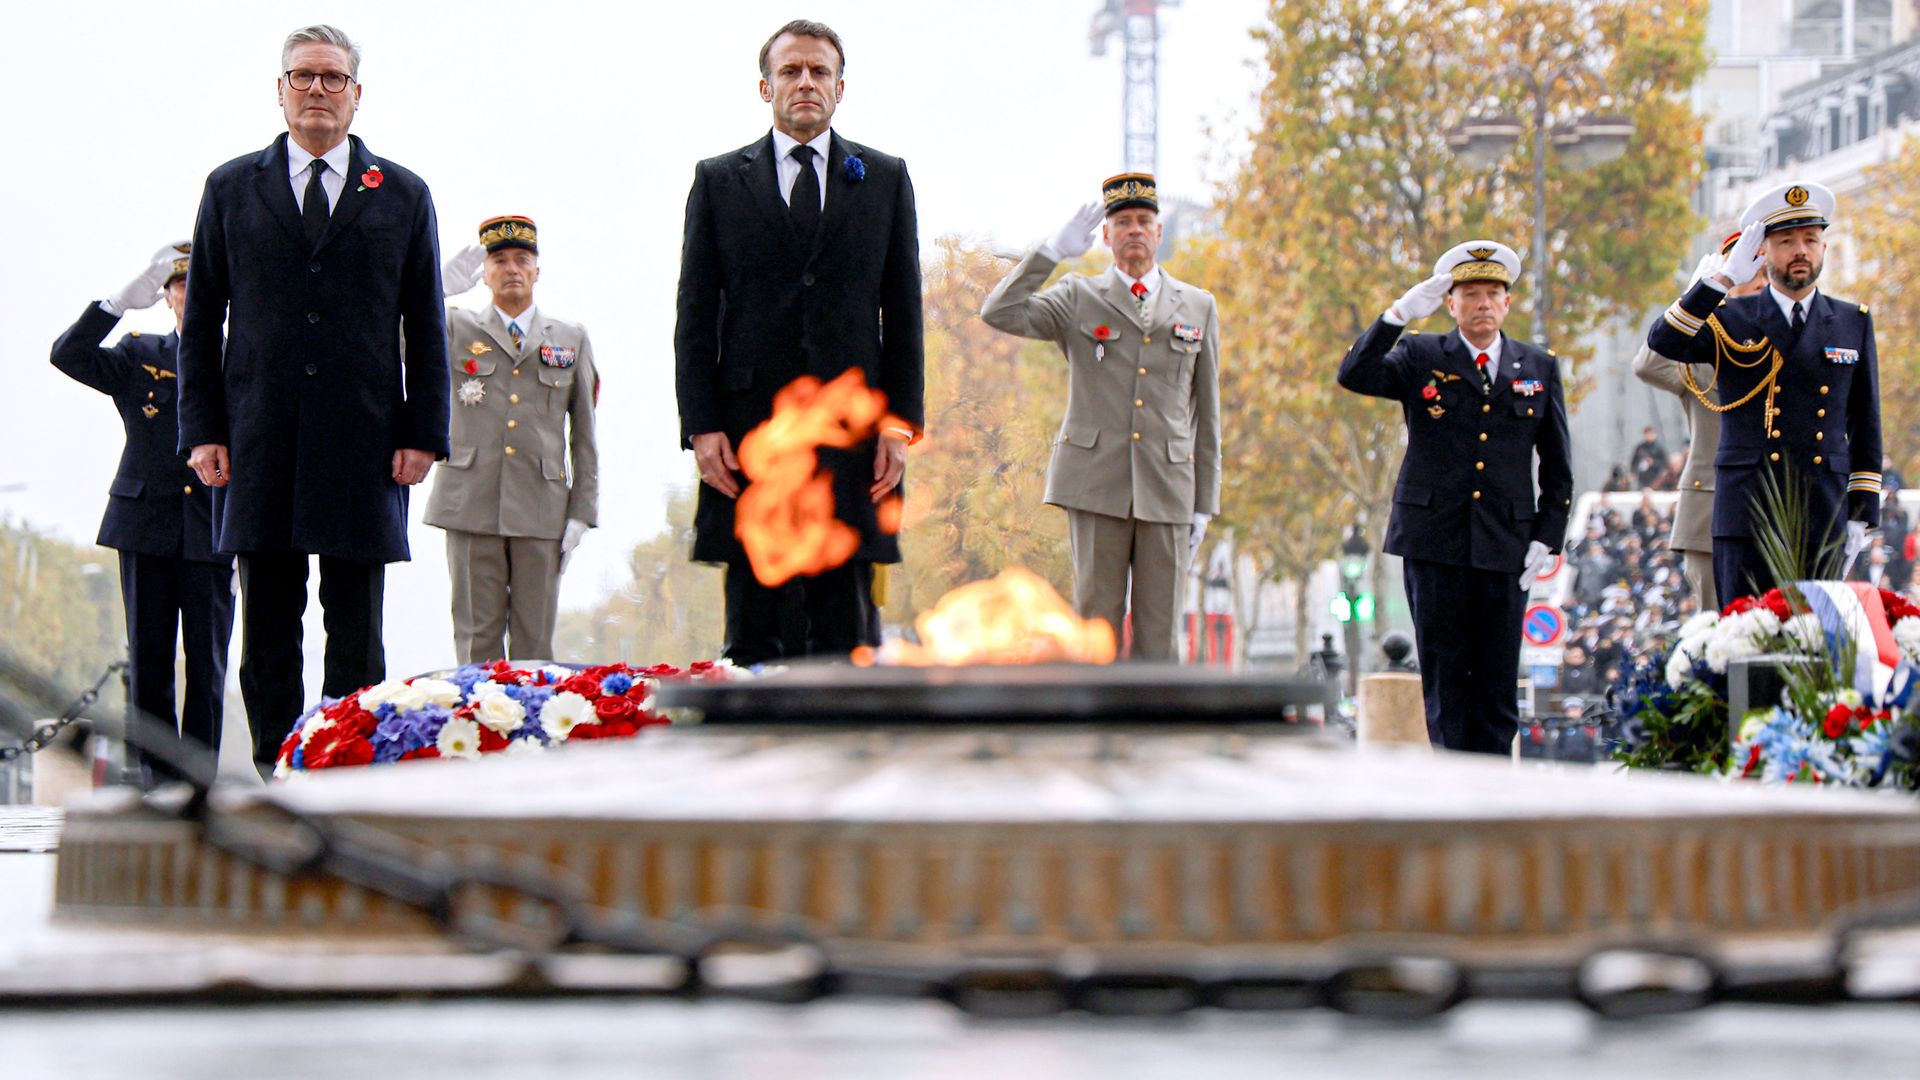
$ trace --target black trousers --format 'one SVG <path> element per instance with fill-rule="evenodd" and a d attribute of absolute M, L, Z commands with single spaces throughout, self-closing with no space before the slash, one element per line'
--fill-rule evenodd
<path fill-rule="evenodd" d="M 1777 584 L 1752 538 L 1714 536 L 1713 541 L 1713 568 L 1717 598 L 1723 606 L 1738 597 L 1762 595 Z"/>
<path fill-rule="evenodd" d="M 129 552 L 119 552 L 119 569 L 130 657 L 129 702 L 143 714 L 176 733 L 185 751 L 216 754 L 220 743 L 227 664 L 233 617 L 232 569 L 229 565 Z M 129 764 L 143 766 L 156 779 L 178 778 L 181 774 L 163 759 L 129 745 Z M 184 645 L 186 688 L 183 706 L 176 714 L 176 640 Z"/>
<path fill-rule="evenodd" d="M 304 707 L 302 619 L 306 607 L 309 554 L 276 552 L 244 554 L 238 558 L 242 603 L 242 652 L 239 681 L 251 725 L 255 763 L 270 765 Z M 384 679 L 383 604 L 385 566 L 319 555 L 320 577 L 319 593 L 326 636 L 322 695 L 337 698 Z"/>
<path fill-rule="evenodd" d="M 1414 625 L 1430 741 L 1451 750 L 1508 755 L 1518 727 L 1517 680 L 1521 625 L 1527 594 L 1518 587 L 1518 573 L 1482 570 L 1407 558 L 1402 567 Z"/>
<path fill-rule="evenodd" d="M 878 613 L 872 601 L 872 562 L 855 559 L 840 567 L 812 577 L 799 577 L 772 589 L 760 584 L 747 563 L 728 563 L 725 570 L 726 640 L 723 656 L 742 666 L 807 656 L 823 656 L 844 659 L 857 645 L 878 645 Z"/>

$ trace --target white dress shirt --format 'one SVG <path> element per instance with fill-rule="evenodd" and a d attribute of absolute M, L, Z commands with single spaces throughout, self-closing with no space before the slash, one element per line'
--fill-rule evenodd
<path fill-rule="evenodd" d="M 323 189 L 327 194 L 330 213 L 338 204 L 346 183 L 346 173 L 350 166 L 350 140 L 344 139 L 322 156 L 328 166 L 321 179 Z M 309 179 L 308 171 L 315 156 L 307 152 L 290 135 L 287 140 L 287 150 L 289 161 L 289 177 L 297 207 L 304 211 L 304 198 Z"/>
<path fill-rule="evenodd" d="M 1147 272 L 1142 278 L 1135 279 L 1117 266 L 1114 267 L 1115 273 L 1120 277 L 1130 293 L 1133 285 L 1137 282 L 1145 285 L 1149 300 L 1160 285 L 1161 279 L 1161 273 L 1156 263 Z"/>
<path fill-rule="evenodd" d="M 801 143 L 775 128 L 772 133 L 775 155 L 776 176 L 782 200 L 791 206 L 791 192 L 799 174 L 800 162 L 791 155 L 791 151 Z M 812 164 L 818 177 L 823 211 L 826 197 L 827 183 L 827 169 L 831 140 L 830 128 L 806 144 L 816 152 Z"/>
<path fill-rule="evenodd" d="M 1801 304 L 1803 322 L 1810 319 L 1812 303 L 1817 295 L 1817 287 L 1809 291 L 1807 296 L 1798 301 L 1786 296 L 1770 283 L 1767 291 L 1780 310 L 1784 320 L 1790 328 L 1793 322 L 1792 307 L 1797 302 Z"/>
<path fill-rule="evenodd" d="M 1477 358 L 1483 351 L 1488 357 L 1487 371 L 1490 379 L 1497 377 L 1502 353 L 1503 336 L 1497 333 L 1489 346 L 1485 350 L 1475 346 L 1456 329 L 1456 334 L 1468 352 L 1470 358 Z"/>
<path fill-rule="evenodd" d="M 516 324 L 520 327 L 520 333 L 523 343 L 531 335 L 531 331 L 536 312 L 535 306 L 530 304 L 526 310 L 516 316 L 509 315 L 494 304 L 493 311 L 499 320 L 503 333 L 508 333 L 511 325 Z"/>

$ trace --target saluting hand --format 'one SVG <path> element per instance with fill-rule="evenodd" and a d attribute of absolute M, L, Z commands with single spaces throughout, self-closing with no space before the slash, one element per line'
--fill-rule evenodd
<path fill-rule="evenodd" d="M 1073 215 L 1046 243 L 1047 252 L 1059 259 L 1076 257 L 1090 251 L 1094 231 L 1098 229 L 1103 219 L 1103 206 L 1097 202 L 1089 202 L 1075 211 Z"/>
<path fill-rule="evenodd" d="M 1447 273 L 1438 273 L 1411 288 L 1390 307 L 1387 314 L 1404 325 L 1427 317 L 1435 312 L 1443 303 L 1452 283 L 1451 275 Z"/>
<path fill-rule="evenodd" d="M 470 290 L 481 281 L 486 257 L 486 250 L 477 244 L 469 244 L 453 254 L 442 268 L 443 295 L 447 297 L 457 296 Z"/>
<path fill-rule="evenodd" d="M 176 245 L 169 244 L 156 252 L 145 270 L 107 300 L 120 313 L 148 308 L 159 302 L 166 280 L 171 276 L 174 260 L 181 257 Z M 177 241 L 178 246 L 187 246 L 188 240 Z"/>
<path fill-rule="evenodd" d="M 1756 221 L 1746 227 L 1722 266 L 1718 275 L 1729 288 L 1751 280 L 1764 260 L 1761 250 L 1765 237 L 1764 222 Z"/>

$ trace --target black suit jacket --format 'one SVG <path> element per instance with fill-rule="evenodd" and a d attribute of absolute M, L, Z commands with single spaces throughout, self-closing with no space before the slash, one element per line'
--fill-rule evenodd
<path fill-rule="evenodd" d="M 1710 285 L 1701 282 L 1674 304 L 1651 328 L 1647 341 L 1655 353 L 1713 368 L 1719 349 L 1711 320 L 1742 348 L 1765 341 L 1779 348 L 1783 361 L 1773 405 L 1779 410 L 1770 427 L 1765 422 L 1766 390 L 1724 413 L 1715 461 L 1714 536 L 1753 536 L 1754 507 L 1764 472 L 1803 478 L 1818 539 L 1836 538 L 1848 518 L 1876 526 L 1880 519 L 1882 444 L 1874 329 L 1867 308 L 1816 292 L 1797 343 L 1770 290 L 1730 300 Z M 1770 349 L 1747 352 L 1728 349 L 1732 362 L 1718 363 L 1715 377 L 1720 403 L 1738 402 L 1754 390 L 1771 370 Z"/>
<path fill-rule="evenodd" d="M 196 221 L 180 354 L 180 452 L 211 442 L 229 446 L 233 476 L 214 501 L 216 544 L 228 553 L 296 551 L 381 563 L 407 559 L 407 489 L 391 480 L 392 454 L 403 447 L 447 456 L 449 409 L 446 341 L 435 211 L 425 182 L 397 164 L 373 157 L 355 136 L 344 190 L 317 245 L 308 243 L 290 183 L 284 134 L 263 151 L 231 160 L 209 175 Z M 376 187 L 362 182 L 375 163 L 382 181 Z M 229 324 L 223 360 L 221 323 Z"/>
<path fill-rule="evenodd" d="M 777 185 L 771 134 L 735 151 L 699 163 L 687 204 L 675 339 L 677 391 L 683 446 L 696 434 L 725 431 L 736 448 L 747 432 L 770 416 L 775 393 L 804 374 L 829 380 L 854 367 L 863 371 L 867 384 L 887 394 L 889 411 L 919 429 L 924 422 L 922 312 L 916 217 L 911 183 L 903 161 L 832 135 L 823 214 L 815 238 L 799 237 Z M 870 495 L 875 444 L 869 442 L 850 451 L 821 451 L 821 465 L 833 474 L 836 514 L 862 534 L 858 559 L 898 562 L 898 539 L 879 530 Z M 742 562 L 745 555 L 734 534 L 734 501 L 703 484 L 699 491 L 693 559 L 705 562 Z M 857 155 L 865 176 L 855 180 L 846 163 Z"/>
<path fill-rule="evenodd" d="M 1569 429 L 1557 363 L 1552 353 L 1502 335 L 1501 362 L 1488 391 L 1459 333 L 1402 336 L 1403 328 L 1380 318 L 1357 341 L 1340 364 L 1338 382 L 1348 390 L 1401 402 L 1408 431 L 1408 444 L 1397 481 L 1384 550 L 1403 557 L 1516 574 L 1522 569 L 1528 544 L 1536 540 L 1555 552 L 1562 547 L 1572 496 Z M 1538 385 L 1530 395 L 1514 382 Z M 1538 492 L 1533 473 L 1538 456 Z"/>
<path fill-rule="evenodd" d="M 127 434 L 122 456 L 110 487 L 108 504 L 96 542 L 124 552 L 224 564 L 232 559 L 213 551 L 210 492 L 178 455 L 176 334 L 155 337 L 131 332 L 110 348 L 100 345 L 119 319 L 90 302 L 77 320 L 53 345 L 52 365 L 79 382 L 112 397 Z"/>

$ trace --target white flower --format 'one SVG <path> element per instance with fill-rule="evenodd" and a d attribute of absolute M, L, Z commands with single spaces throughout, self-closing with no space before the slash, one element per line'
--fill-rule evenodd
<path fill-rule="evenodd" d="M 458 686 L 449 681 L 437 679 L 416 679 L 411 686 L 425 696 L 425 704 L 452 708 L 460 704 L 461 696 Z"/>
<path fill-rule="evenodd" d="M 407 688 L 407 683 L 403 680 L 387 680 L 361 691 L 359 701 L 362 708 L 370 712 L 389 702 L 398 694 Z"/>
<path fill-rule="evenodd" d="M 469 719 L 457 716 L 448 719 L 441 729 L 436 740 L 436 747 L 442 758 L 478 758 L 480 754 L 480 735 L 479 726 Z"/>
<path fill-rule="evenodd" d="M 457 392 L 460 402 L 465 406 L 475 406 L 483 400 L 485 392 L 485 386 L 479 379 L 470 378 L 463 381 Z"/>
<path fill-rule="evenodd" d="M 1892 634 L 1902 656 L 1909 661 L 1920 662 L 1920 617 L 1909 616 L 1898 621 L 1892 628 Z"/>
<path fill-rule="evenodd" d="M 539 740 L 530 737 L 511 740 L 503 752 L 508 755 L 523 755 L 541 752 L 544 748 Z"/>
<path fill-rule="evenodd" d="M 542 728 L 551 740 L 564 741 L 577 724 L 597 722 L 597 716 L 588 700 L 581 695 L 570 691 L 562 691 L 552 696 L 542 708 L 540 718 Z"/>
<path fill-rule="evenodd" d="M 1719 616 L 1717 612 L 1711 611 L 1701 611 L 1691 618 L 1680 628 L 1679 635 L 1683 640 L 1703 636 L 1718 622 Z"/>
<path fill-rule="evenodd" d="M 428 704 L 428 692 L 415 683 L 402 686 L 388 697 L 388 702 L 397 712 L 402 714 L 417 711 Z"/>
<path fill-rule="evenodd" d="M 1789 618 L 1783 626 L 1783 633 L 1786 638 L 1801 649 L 1811 652 L 1824 652 L 1826 645 L 1825 636 L 1819 618 L 1811 613 L 1805 613 Z"/>
<path fill-rule="evenodd" d="M 485 696 L 479 700 L 474 709 L 474 716 L 480 722 L 500 734 L 509 734 L 520 727 L 526 716 L 524 705 L 503 693 Z"/>
<path fill-rule="evenodd" d="M 475 683 L 468 693 L 467 702 L 477 704 L 486 698 L 505 695 L 506 687 L 502 684 L 494 682 L 489 678 Z"/>
<path fill-rule="evenodd" d="M 336 721 L 328 717 L 323 712 L 312 717 L 302 729 L 300 746 L 305 747 L 318 732 L 336 725 Z"/>

